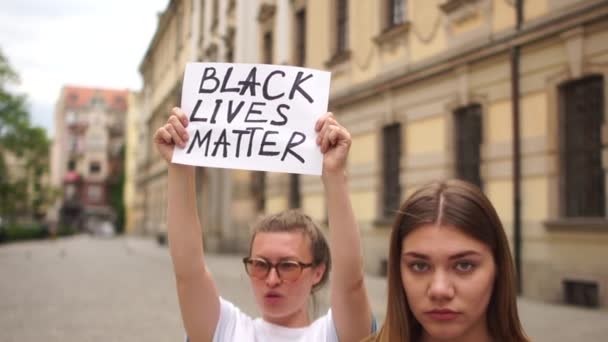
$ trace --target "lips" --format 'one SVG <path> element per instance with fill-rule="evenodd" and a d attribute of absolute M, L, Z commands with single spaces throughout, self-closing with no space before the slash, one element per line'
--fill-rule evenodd
<path fill-rule="evenodd" d="M 264 295 L 264 298 L 266 302 L 271 304 L 275 304 L 279 302 L 283 299 L 283 295 L 280 294 L 280 293 L 272 291 L 270 291 Z"/>
<path fill-rule="evenodd" d="M 427 311 L 426 314 L 433 319 L 439 321 L 450 321 L 456 319 L 460 314 L 461 313 L 448 309 L 443 308 L 441 309 L 434 309 L 430 311 Z"/>

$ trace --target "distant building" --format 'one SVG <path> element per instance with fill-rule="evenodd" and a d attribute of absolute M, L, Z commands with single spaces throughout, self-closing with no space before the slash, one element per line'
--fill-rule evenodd
<path fill-rule="evenodd" d="M 60 223 L 75 224 L 81 229 L 95 230 L 103 221 L 115 221 L 117 213 L 110 207 L 109 198 L 111 187 L 117 185 L 123 165 L 122 150 L 124 143 L 124 129 L 127 110 L 128 90 L 105 89 L 71 86 L 65 86 L 62 90 L 55 109 L 55 136 L 52 147 L 51 166 L 51 181 L 53 185 L 64 189 L 63 197 L 56 204 L 50 216 Z"/>

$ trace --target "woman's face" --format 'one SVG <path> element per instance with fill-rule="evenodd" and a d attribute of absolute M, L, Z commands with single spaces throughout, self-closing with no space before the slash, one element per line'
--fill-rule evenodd
<path fill-rule="evenodd" d="M 302 272 L 297 279 L 289 281 L 281 278 L 277 272 L 276 268 L 272 268 L 264 279 L 250 278 L 258 306 L 261 310 L 263 318 L 267 321 L 275 324 L 294 327 L 309 325 L 307 307 L 312 287 L 321 280 L 326 267 L 322 266 L 302 268 Z M 251 257 L 264 259 L 272 264 L 287 260 L 300 262 L 306 264 L 312 263 L 311 244 L 310 238 L 300 232 L 262 232 L 255 235 L 251 250 Z"/>
<path fill-rule="evenodd" d="M 493 291 L 496 270 L 494 258 L 488 246 L 464 233 L 459 229 L 451 226 L 435 225 L 426 225 L 415 229 L 406 236 L 402 243 L 401 268 L 402 282 L 410 308 L 417 320 L 423 327 L 425 338 L 442 339 L 483 340 L 488 338 L 486 319 L 487 307 Z"/>

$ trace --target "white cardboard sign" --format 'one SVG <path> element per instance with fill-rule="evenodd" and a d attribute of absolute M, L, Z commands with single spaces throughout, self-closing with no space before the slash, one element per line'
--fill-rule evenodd
<path fill-rule="evenodd" d="M 181 108 L 189 117 L 188 133 L 189 139 L 184 148 L 175 147 L 172 162 L 200 166 L 320 175 L 322 170 L 322 154 L 316 143 L 317 134 L 314 128 L 317 119 L 327 111 L 330 80 L 330 72 L 290 66 L 251 64 L 206 63 L 187 63 L 184 75 Z"/>

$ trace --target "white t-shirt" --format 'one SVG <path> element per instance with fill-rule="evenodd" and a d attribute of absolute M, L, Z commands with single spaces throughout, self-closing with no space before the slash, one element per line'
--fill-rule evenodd
<path fill-rule="evenodd" d="M 323 316 L 314 321 L 310 326 L 299 328 L 291 328 L 280 326 L 266 322 L 261 318 L 254 319 L 239 310 L 238 308 L 228 301 L 220 298 L 220 316 L 214 334 L 213 342 L 308 342 L 312 341 L 317 342 L 339 342 L 336 329 L 331 314 L 331 309 Z"/>

